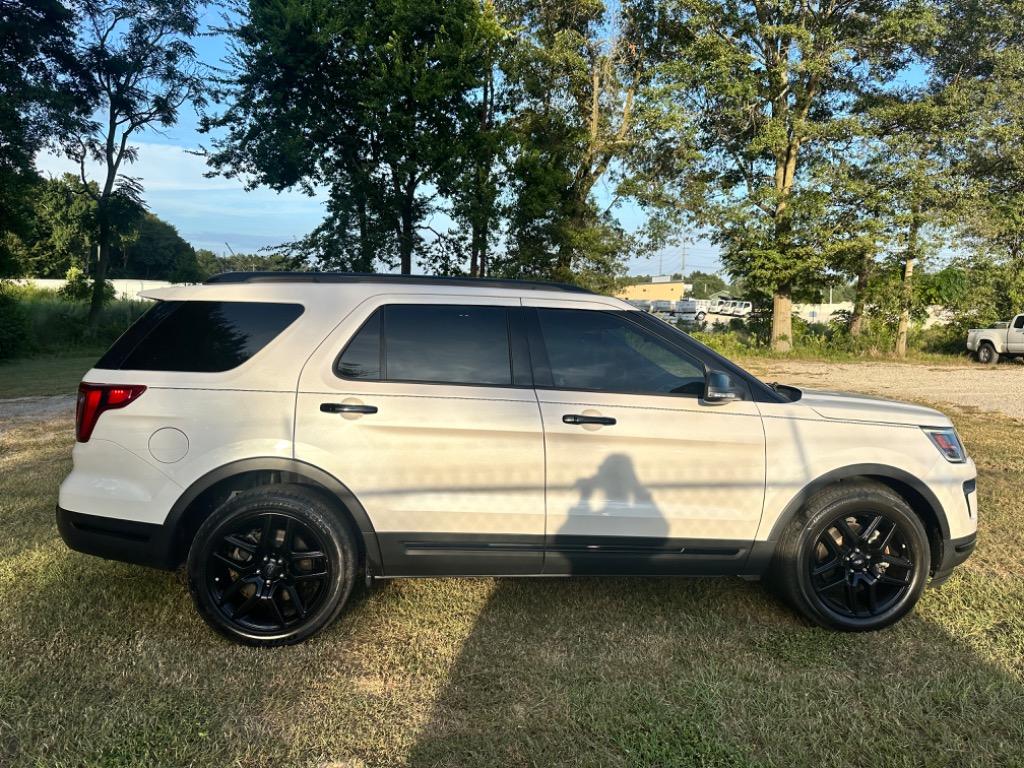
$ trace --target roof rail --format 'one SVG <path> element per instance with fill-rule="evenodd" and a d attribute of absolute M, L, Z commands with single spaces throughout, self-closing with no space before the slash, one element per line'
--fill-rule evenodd
<path fill-rule="evenodd" d="M 227 272 L 210 277 L 204 284 L 246 283 L 367 283 L 485 287 L 557 291 L 592 294 L 589 290 L 571 284 L 540 281 L 461 277 L 341 272 L 257 271 L 251 272 Z"/>

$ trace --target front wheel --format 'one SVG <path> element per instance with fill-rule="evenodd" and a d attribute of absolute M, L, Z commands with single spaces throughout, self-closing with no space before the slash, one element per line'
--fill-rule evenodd
<path fill-rule="evenodd" d="M 271 646 L 291 644 L 307 639 L 334 620 L 344 606 L 355 580 L 357 551 L 353 535 L 337 511 L 320 494 L 298 485 L 271 485 L 237 493 L 214 512 L 201 526 L 190 549 L 187 566 L 190 590 L 198 612 L 211 627 L 231 639 L 250 645 Z"/>
<path fill-rule="evenodd" d="M 930 549 L 927 534 L 920 520 L 904 499 L 887 486 L 871 481 L 854 481 L 837 484 L 816 494 L 787 529 L 773 565 L 775 581 L 786 599 L 810 620 L 822 626 L 845 631 L 870 631 L 890 626 L 911 611 L 923 592 L 930 570 Z"/>

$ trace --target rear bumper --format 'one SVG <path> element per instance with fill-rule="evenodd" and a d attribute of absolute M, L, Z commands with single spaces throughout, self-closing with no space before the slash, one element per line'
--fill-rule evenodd
<path fill-rule="evenodd" d="M 954 569 L 968 559 L 976 547 L 976 532 L 958 539 L 946 540 L 942 542 L 942 556 L 934 571 L 930 585 L 937 586 L 945 582 L 951 575 Z"/>
<path fill-rule="evenodd" d="M 172 539 L 163 525 L 140 522 L 78 513 L 58 507 L 56 511 L 57 528 L 64 542 L 73 550 L 105 558 L 164 569 L 172 569 L 177 565 L 173 557 Z"/>

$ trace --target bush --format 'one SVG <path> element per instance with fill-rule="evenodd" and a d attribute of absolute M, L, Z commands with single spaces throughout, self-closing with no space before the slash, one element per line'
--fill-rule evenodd
<path fill-rule="evenodd" d="M 67 283 L 57 291 L 59 296 L 70 301 L 82 301 L 86 302 L 91 301 L 94 282 L 88 278 L 79 267 L 73 266 L 67 270 L 66 277 Z M 104 281 L 103 303 L 107 304 L 114 299 L 115 289 L 111 281 Z"/>
<path fill-rule="evenodd" d="M 5 285 L 0 293 L 0 358 L 6 359 L 37 353 L 55 353 L 82 350 L 92 351 L 109 345 L 151 305 L 147 302 L 120 300 L 113 300 L 103 306 L 95 330 L 91 332 L 88 326 L 89 304 L 85 302 L 67 300 L 60 293 L 26 286 Z"/>
<path fill-rule="evenodd" d="M 8 287 L 0 284 L 0 359 L 9 359 L 27 354 L 32 351 L 31 346 L 28 316 L 22 304 Z"/>

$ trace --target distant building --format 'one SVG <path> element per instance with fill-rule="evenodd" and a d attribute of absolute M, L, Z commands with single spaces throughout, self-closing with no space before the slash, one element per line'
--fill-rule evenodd
<path fill-rule="evenodd" d="M 660 300 L 675 301 L 681 300 L 692 289 L 693 285 L 684 282 L 667 280 L 649 283 L 643 283 L 624 287 L 614 294 L 617 298 L 628 300 L 637 300 L 656 301 Z"/>

